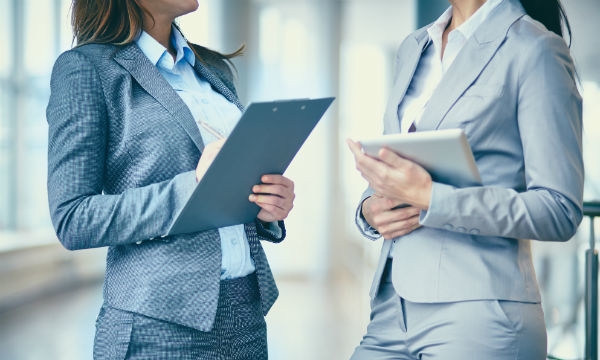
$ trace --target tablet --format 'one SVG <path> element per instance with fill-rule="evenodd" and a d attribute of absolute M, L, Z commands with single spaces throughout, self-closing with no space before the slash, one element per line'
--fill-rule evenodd
<path fill-rule="evenodd" d="M 260 178 L 265 174 L 283 174 L 294 157 L 334 99 L 333 97 L 314 99 L 296 99 L 277 101 L 251 103 L 246 109 L 185 205 L 175 219 L 166 235 L 182 234 L 233 225 L 242 224 L 254 221 L 260 209 L 257 205 L 248 200 L 254 185 L 261 183 Z"/>
<path fill-rule="evenodd" d="M 368 139 L 360 140 L 364 153 L 377 158 L 378 151 L 383 147 L 389 148 L 400 155 L 417 163 L 426 169 L 432 177 L 433 181 L 439 182 L 459 187 L 477 186 L 481 184 L 481 179 L 468 141 L 462 129 L 443 129 L 445 130 L 426 131 L 398 134 L 390 134 Z"/>

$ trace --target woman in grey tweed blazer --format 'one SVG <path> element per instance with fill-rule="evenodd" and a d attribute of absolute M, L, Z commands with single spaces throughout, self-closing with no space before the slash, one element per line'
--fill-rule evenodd
<path fill-rule="evenodd" d="M 225 135 L 233 128 L 243 108 L 237 96 L 228 59 L 238 54 L 224 55 L 187 42 L 174 23 L 176 17 L 197 10 L 197 0 L 73 0 L 72 21 L 77 46 L 61 55 L 56 61 L 51 78 L 51 94 L 47 110 L 49 128 L 48 159 L 48 189 L 51 217 L 59 239 L 66 248 L 72 250 L 108 246 L 103 305 L 97 320 L 94 359 L 267 359 L 265 315 L 277 297 L 278 292 L 260 241 L 281 242 L 285 236 L 284 220 L 292 208 L 294 196 L 293 182 L 280 175 L 265 175 L 248 199 L 262 207 L 255 222 L 196 233 L 162 237 L 223 143 L 212 129 Z"/>

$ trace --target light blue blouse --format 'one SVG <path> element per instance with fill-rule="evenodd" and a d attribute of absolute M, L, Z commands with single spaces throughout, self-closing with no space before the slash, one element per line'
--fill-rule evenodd
<path fill-rule="evenodd" d="M 240 110 L 219 93 L 213 90 L 208 82 L 203 79 L 194 71 L 195 55 L 180 32 L 173 27 L 171 41 L 177 52 L 175 60 L 163 46 L 146 32 L 142 32 L 137 41 L 138 46 L 170 84 L 188 107 L 197 123 L 205 146 L 218 138 L 199 124 L 203 121 L 226 138 L 232 130 L 241 116 Z M 241 277 L 252 273 L 255 269 L 251 256 L 248 242 L 243 225 L 235 225 L 218 229 L 221 240 L 222 258 L 221 279 L 227 279 Z"/>

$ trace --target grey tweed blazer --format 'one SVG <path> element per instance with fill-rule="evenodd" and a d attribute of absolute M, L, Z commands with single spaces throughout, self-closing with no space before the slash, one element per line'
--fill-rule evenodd
<path fill-rule="evenodd" d="M 49 126 L 48 157 L 48 194 L 51 217 L 59 240 L 67 249 L 74 250 L 108 246 L 104 291 L 104 302 L 110 306 L 206 331 L 211 329 L 216 312 L 220 277 L 221 251 L 218 230 L 161 238 L 195 187 L 195 168 L 204 146 L 193 116 L 180 98 L 135 43 L 123 46 L 89 44 L 61 53 L 54 66 L 51 79 L 51 94 L 46 114 Z M 280 242 L 286 236 L 283 222 L 278 223 L 282 231 L 279 237 L 256 221 L 245 226 L 258 276 L 264 315 L 279 295 L 259 239 Z M 242 109 L 234 87 L 230 67 L 216 53 L 194 44 L 201 60 L 196 62 L 195 70 L 219 92 Z"/>

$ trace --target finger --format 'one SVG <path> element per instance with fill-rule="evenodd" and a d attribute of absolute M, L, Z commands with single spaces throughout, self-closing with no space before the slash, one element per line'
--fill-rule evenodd
<path fill-rule="evenodd" d="M 403 236 L 407 235 L 415 230 L 421 226 L 419 225 L 413 227 L 412 228 L 399 230 L 395 232 L 389 233 L 381 234 L 382 236 L 385 240 L 389 240 Z"/>
<path fill-rule="evenodd" d="M 374 216 L 373 219 L 376 226 L 385 226 L 389 224 L 407 221 L 410 219 L 417 217 L 417 220 L 420 215 L 420 210 L 416 208 L 412 207 L 398 210 L 393 210 L 382 212 Z"/>
<path fill-rule="evenodd" d="M 255 193 L 260 193 L 277 194 L 285 197 L 294 194 L 294 183 L 289 181 L 285 181 L 281 183 L 265 183 L 254 185 L 251 190 Z"/>
<path fill-rule="evenodd" d="M 354 141 L 348 138 L 347 140 L 346 138 L 346 142 L 349 148 L 355 157 L 365 154 L 362 151 L 362 147 L 359 142 Z"/>
<path fill-rule="evenodd" d="M 391 214 L 392 213 L 397 214 L 398 218 L 404 218 L 404 219 L 412 217 L 416 215 L 420 215 L 421 209 L 418 208 L 411 205 L 407 205 L 409 206 L 401 207 L 394 207 L 390 209 Z"/>
<path fill-rule="evenodd" d="M 249 201 L 253 202 L 262 207 L 262 205 L 269 205 L 269 208 L 276 207 L 284 211 L 289 211 L 293 205 L 289 199 L 285 199 L 278 196 L 269 195 L 261 194 L 251 194 L 249 197 Z"/>
<path fill-rule="evenodd" d="M 283 186 L 287 188 L 294 188 L 294 182 L 288 178 L 282 175 L 276 174 L 266 174 L 261 177 L 261 181 L 265 184 L 275 184 Z"/>
<path fill-rule="evenodd" d="M 263 203 L 256 203 L 261 209 L 257 217 L 264 221 L 277 221 L 285 219 L 288 216 L 289 212 L 272 205 Z"/>
<path fill-rule="evenodd" d="M 222 147 L 226 140 L 226 138 L 221 138 L 223 139 L 219 139 L 210 143 L 208 146 Z"/>
<path fill-rule="evenodd" d="M 221 139 L 210 143 L 209 144 L 205 146 L 205 151 L 220 150 L 224 144 L 225 143 L 225 139 Z"/>
<path fill-rule="evenodd" d="M 268 185 L 262 184 L 260 185 L 254 185 L 252 188 L 252 192 L 256 194 L 261 194 L 278 196 L 284 198 L 286 198 L 293 194 L 290 190 L 282 185 Z"/>
<path fill-rule="evenodd" d="M 389 239 L 405 235 L 413 231 L 417 228 L 421 226 L 418 221 L 419 218 L 415 216 L 415 217 L 402 221 L 396 222 L 377 228 L 378 232 L 386 239 Z"/>
<path fill-rule="evenodd" d="M 383 212 L 388 211 L 393 208 L 396 202 L 382 196 L 372 196 L 366 199 L 363 203 L 363 207 L 365 207 L 369 212 L 373 214 L 377 214 Z"/>
<path fill-rule="evenodd" d="M 275 214 L 269 212 L 262 208 L 256 217 L 264 222 L 271 222 L 283 220 L 287 217 L 287 214 L 283 214 L 279 215 Z"/>
<path fill-rule="evenodd" d="M 253 195 L 260 196 L 268 196 L 277 198 L 281 201 L 291 203 L 295 200 L 295 193 L 285 188 L 278 186 L 262 186 L 258 188 L 253 186 Z M 261 198 L 255 197 L 256 200 Z"/>
<path fill-rule="evenodd" d="M 286 214 L 290 211 L 288 210 L 280 207 L 276 205 L 270 203 L 260 202 L 256 202 L 257 205 L 262 209 L 274 215 L 281 215 Z"/>
<path fill-rule="evenodd" d="M 387 148 L 381 148 L 378 154 L 380 161 L 391 167 L 396 168 L 403 167 L 411 163 L 411 161 L 399 155 L 393 151 Z"/>
<path fill-rule="evenodd" d="M 387 170 L 387 165 L 377 159 L 371 157 L 367 155 L 361 153 L 355 156 L 355 163 L 357 169 L 366 180 L 370 183 L 374 179 L 383 175 Z"/>

